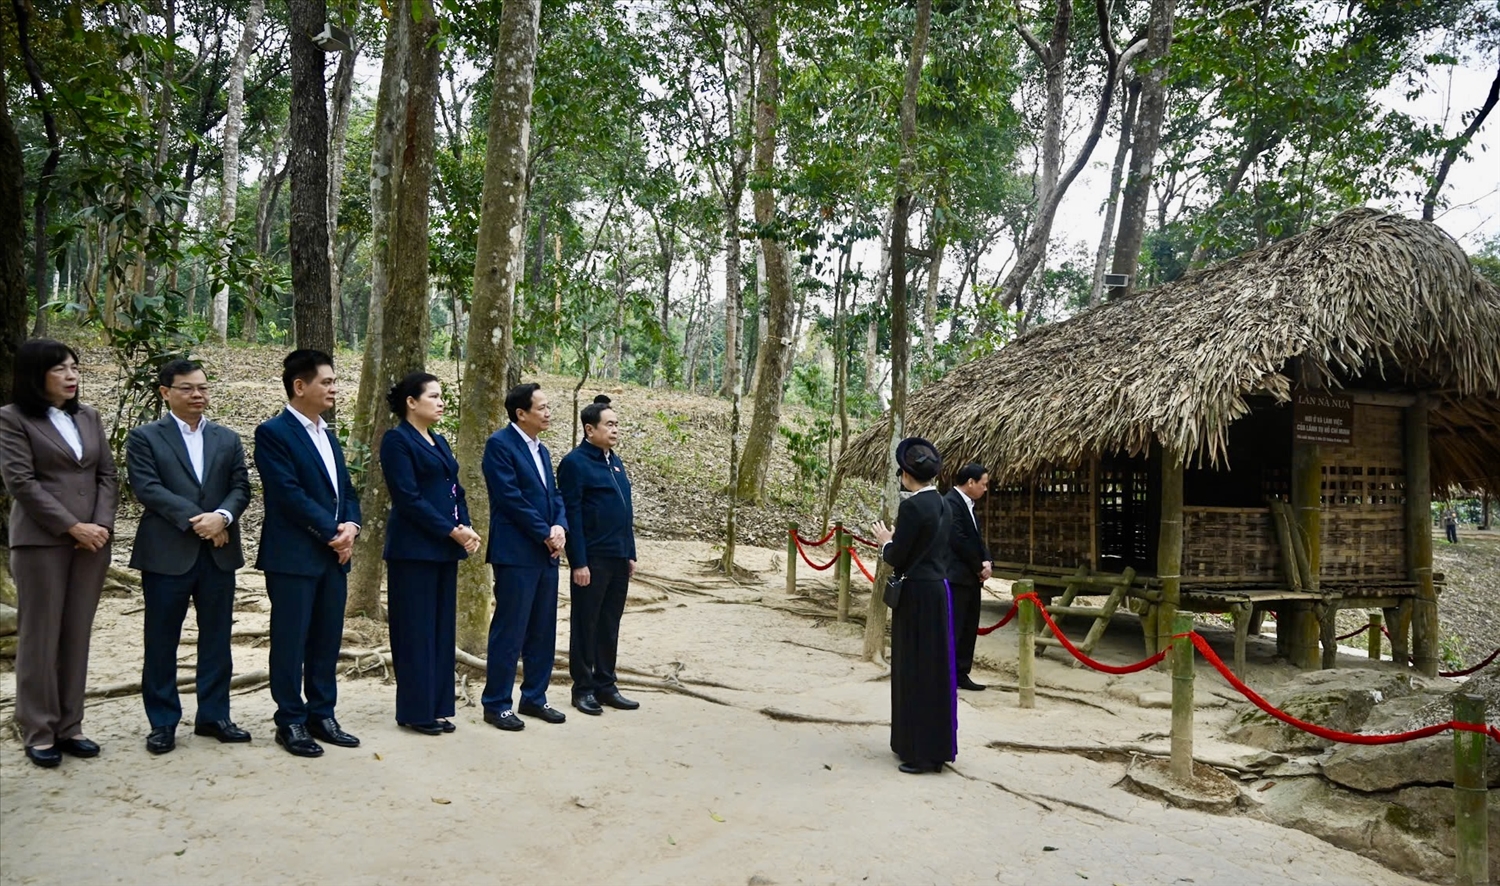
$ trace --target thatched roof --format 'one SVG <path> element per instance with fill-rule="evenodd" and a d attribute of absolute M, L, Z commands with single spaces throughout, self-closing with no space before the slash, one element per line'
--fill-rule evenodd
<path fill-rule="evenodd" d="M 956 368 L 938 382 L 911 394 L 905 432 L 933 439 L 951 465 L 978 459 L 1001 481 L 1018 479 L 1044 465 L 1078 465 L 1093 453 L 1142 452 L 1161 444 L 1208 464 L 1223 462 L 1228 425 L 1250 411 L 1249 398 L 1258 394 L 1289 402 L 1292 358 L 1311 362 L 1337 387 L 1340 379 L 1359 379 L 1360 387 L 1439 391 L 1444 403 L 1433 414 L 1433 483 L 1475 486 L 1496 475 L 1500 461 L 1500 291 L 1477 274 L 1456 242 L 1438 226 L 1368 209 L 1354 209 L 1320 227 L 1156 288 L 1082 312 L 1069 320 L 1037 328 L 994 353 Z M 886 476 L 887 415 L 853 442 L 840 463 L 839 471 L 878 479 Z"/>

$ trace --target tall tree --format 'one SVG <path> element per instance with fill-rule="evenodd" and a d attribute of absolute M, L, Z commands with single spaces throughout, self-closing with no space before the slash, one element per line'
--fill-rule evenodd
<path fill-rule="evenodd" d="M 0 306 L 0 379 L 0 400 L 8 404 L 13 398 L 15 355 L 26 336 L 27 314 L 27 296 L 24 205 L 24 164 L 21 145 L 9 111 L 9 99 L 4 66 L 0 66 Z M 10 497 L 0 482 L 0 602 L 15 605 L 15 593 L 9 570 L 8 526 L 10 507 Z"/>
<path fill-rule="evenodd" d="M 257 42 L 259 25 L 265 10 L 264 0 L 252 0 L 243 27 L 238 47 L 229 72 L 227 106 L 223 128 L 222 173 L 218 222 L 219 234 L 217 271 L 220 282 L 216 287 L 211 309 L 211 328 L 221 343 L 227 341 L 229 308 L 229 269 L 232 231 L 235 223 L 239 182 L 239 145 L 243 116 L 245 74 L 251 52 Z"/>
<path fill-rule="evenodd" d="M 407 373 L 424 369 L 427 350 L 427 315 L 429 286 L 429 209 L 434 160 L 436 100 L 441 62 L 437 20 L 430 0 L 399 0 L 391 5 L 391 25 L 406 44 L 406 68 L 400 80 L 407 86 L 405 112 L 399 129 L 403 148 L 399 164 L 393 171 L 393 201 L 387 250 L 391 281 L 382 307 L 383 327 L 376 373 L 361 378 L 361 387 L 372 386 L 376 392 L 385 392 Z M 367 514 L 359 540 L 363 555 L 355 559 L 345 612 L 377 617 L 383 562 L 381 558 L 389 494 L 380 476 L 379 453 L 383 435 L 395 425 L 391 411 L 378 409 L 372 417 L 373 426 L 361 503 Z"/>
<path fill-rule="evenodd" d="M 900 505 L 900 485 L 895 479 L 896 449 L 903 436 L 907 395 L 910 342 L 907 266 L 908 234 L 913 187 L 916 177 L 916 122 L 917 100 L 928 39 L 932 9 L 932 0 L 919 0 L 908 56 L 907 70 L 900 109 L 900 158 L 897 172 L 891 231 L 890 327 L 891 331 L 892 393 L 890 411 L 887 476 L 881 519 L 890 522 Z M 882 561 L 877 573 L 876 592 L 871 594 L 865 625 L 864 655 L 867 660 L 883 659 L 886 630 L 887 608 L 879 591 L 890 568 Z"/>
<path fill-rule="evenodd" d="M 485 441 L 502 416 L 506 377 L 513 347 L 513 301 L 522 269 L 532 96 L 535 82 L 540 0 L 508 0 L 502 6 L 493 65 L 484 181 L 461 408 L 458 453 L 474 525 L 487 535 L 489 508 L 482 468 Z M 457 610 L 459 646 L 472 652 L 482 651 L 486 644 L 491 581 L 483 557 L 472 557 L 461 564 Z"/>
<path fill-rule="evenodd" d="M 1468 122 L 1461 134 L 1450 143 L 1444 151 L 1431 184 L 1423 199 L 1422 216 L 1423 221 L 1433 221 L 1438 199 L 1450 171 L 1461 153 L 1470 143 L 1500 100 L 1500 69 L 1497 70 L 1482 104 L 1468 115 Z"/>
<path fill-rule="evenodd" d="M 1115 291 L 1115 295 L 1122 296 L 1133 290 L 1142 242 L 1145 234 L 1147 210 L 1153 187 L 1153 175 L 1166 107 L 1167 80 L 1166 76 L 1167 58 L 1171 42 L 1175 11 L 1175 0 L 1152 0 L 1146 47 L 1140 61 L 1145 68 L 1141 75 L 1142 85 L 1132 141 L 1129 177 L 1122 196 L 1120 227 L 1114 249 L 1112 273 L 1124 275 L 1130 280 L 1125 287 Z M 1108 39 L 1108 32 L 1104 31 L 1101 38 Z"/>
<path fill-rule="evenodd" d="M 61 154 L 60 140 L 50 100 L 31 41 L 31 3 L 27 0 L 13 0 L 18 42 L 28 80 L 42 118 L 48 146 L 48 152 L 42 166 L 34 201 L 33 237 L 33 273 L 37 306 L 33 334 L 39 336 L 46 334 L 47 320 L 45 307 L 49 299 L 51 275 L 48 259 L 47 234 L 50 195 L 53 178 L 59 165 Z"/>
<path fill-rule="evenodd" d="M 759 501 L 764 489 L 776 427 L 779 422 L 783 382 L 783 351 L 792 345 L 790 339 L 793 304 L 788 259 L 778 219 L 776 190 L 774 184 L 779 91 L 777 0 L 758 0 L 754 7 L 753 38 L 758 48 L 754 143 L 754 215 L 765 275 L 766 332 L 756 352 L 752 416 L 739 467 L 737 496 L 744 501 Z"/>
<path fill-rule="evenodd" d="M 332 354 L 334 344 L 329 236 L 328 229 L 329 137 L 324 50 L 312 39 L 323 31 L 327 21 L 326 0 L 289 0 L 291 88 L 289 170 L 291 185 L 289 240 L 293 297 L 294 336 L 298 348 L 315 348 Z"/>

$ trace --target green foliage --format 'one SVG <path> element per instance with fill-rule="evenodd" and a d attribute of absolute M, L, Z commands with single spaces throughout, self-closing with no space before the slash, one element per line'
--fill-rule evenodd
<path fill-rule="evenodd" d="M 828 448 L 834 434 L 833 420 L 823 416 L 809 423 L 798 420 L 795 428 L 782 424 L 777 427 L 777 432 L 785 442 L 788 454 L 797 470 L 797 485 L 815 499 L 818 491 L 825 485 L 830 475 L 831 465 L 828 455 Z"/>

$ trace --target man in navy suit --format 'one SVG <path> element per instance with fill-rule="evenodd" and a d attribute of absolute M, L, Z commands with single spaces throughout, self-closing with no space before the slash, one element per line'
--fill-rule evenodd
<path fill-rule="evenodd" d="M 236 570 L 243 565 L 239 519 L 250 502 L 251 490 L 242 443 L 236 433 L 204 418 L 209 402 L 209 382 L 199 362 L 182 359 L 169 362 L 159 371 L 159 390 L 170 411 L 163 419 L 131 429 L 126 443 L 130 488 L 144 509 L 132 548 L 130 567 L 141 570 L 145 601 L 144 662 L 141 693 L 151 730 L 145 745 L 153 755 L 172 752 L 182 709 L 176 683 L 178 650 L 183 622 L 190 602 L 195 606 L 198 630 L 197 705 L 194 733 L 228 743 L 249 742 L 252 737 L 230 719 L 229 687 L 232 674 L 231 636 Z"/>
<path fill-rule="evenodd" d="M 342 729 L 335 717 L 337 659 L 342 637 L 349 562 L 360 527 L 360 510 L 339 443 L 321 415 L 336 404 L 337 382 L 331 357 L 320 351 L 301 348 L 284 359 L 283 383 L 289 402 L 284 412 L 258 426 L 255 432 L 255 460 L 261 476 L 265 501 L 265 514 L 256 566 L 264 572 L 272 608 L 270 622 L 270 689 L 276 705 L 276 742 L 296 756 L 315 757 L 324 753 L 317 740 L 345 747 L 358 747 L 359 740 Z"/>
<path fill-rule="evenodd" d="M 482 465 L 491 508 L 486 562 L 493 566 L 496 607 L 489 630 L 487 680 L 482 696 L 485 722 L 505 731 L 518 731 L 525 725 L 512 709 L 517 658 L 525 664 L 519 712 L 552 723 L 564 723 L 566 715 L 548 705 L 546 697 L 555 655 L 559 554 L 565 543 L 567 526 L 563 501 L 557 488 L 548 450 L 537 438 L 550 425 L 551 409 L 538 384 L 522 384 L 509 391 L 505 403 L 511 424 L 493 433 L 486 444 Z"/>

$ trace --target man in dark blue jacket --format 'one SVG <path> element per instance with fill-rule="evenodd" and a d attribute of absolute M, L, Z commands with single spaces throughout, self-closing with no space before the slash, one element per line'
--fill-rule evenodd
<path fill-rule="evenodd" d="M 617 689 L 615 671 L 620 622 L 636 563 L 631 487 L 622 462 L 613 451 L 619 439 L 619 422 L 607 396 L 600 395 L 580 412 L 585 439 L 561 461 L 557 475 L 570 528 L 565 544 L 571 571 L 570 655 L 573 706 L 585 714 L 600 715 L 604 704 L 621 710 L 635 710 L 640 704 L 623 696 Z"/>
<path fill-rule="evenodd" d="M 324 753 L 318 740 L 344 747 L 358 747 L 359 739 L 342 730 L 335 717 L 337 660 L 342 638 L 350 556 L 360 528 L 360 510 L 339 443 L 321 415 L 335 405 L 337 385 L 332 358 L 322 351 L 304 349 L 291 352 L 284 361 L 283 384 L 289 400 L 286 410 L 258 426 L 255 432 L 255 460 L 262 481 L 265 513 L 256 567 L 264 572 L 272 609 L 270 619 L 270 690 L 276 705 L 276 742 L 296 756 L 315 757 Z"/>
<path fill-rule="evenodd" d="M 491 508 L 486 562 L 493 566 L 496 608 L 490 625 L 487 652 L 487 680 L 482 696 L 485 722 L 507 731 L 518 731 L 525 725 L 512 709 L 517 658 L 525 664 L 519 712 L 552 723 L 564 723 L 566 716 L 548 704 L 546 698 L 555 653 L 559 554 L 565 545 L 567 522 L 547 449 L 537 438 L 550 425 L 551 409 L 538 384 L 522 384 L 509 391 L 505 403 L 511 424 L 493 433 L 486 444 L 482 465 Z"/>

